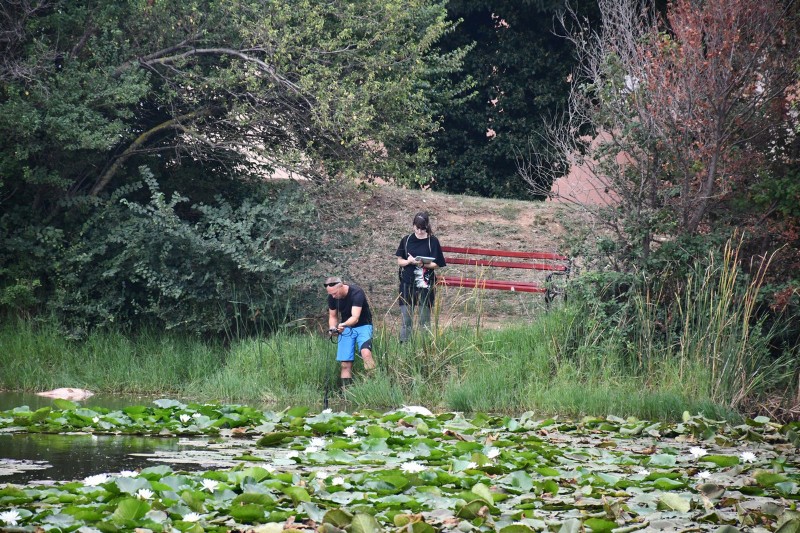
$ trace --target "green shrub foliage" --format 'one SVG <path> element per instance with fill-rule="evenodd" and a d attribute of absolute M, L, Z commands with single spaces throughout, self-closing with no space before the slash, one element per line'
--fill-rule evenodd
<path fill-rule="evenodd" d="M 31 291 L 46 279 L 48 290 L 42 292 L 44 308 L 55 313 L 75 337 L 94 327 L 115 324 L 129 327 L 147 323 L 182 331 L 212 333 L 226 331 L 236 320 L 260 321 L 264 327 L 274 327 L 274 319 L 286 316 L 289 300 L 302 303 L 309 259 L 319 257 L 314 207 L 301 188 L 291 183 L 268 186 L 261 184 L 252 187 L 251 196 L 236 204 L 220 196 L 212 203 L 193 203 L 177 193 L 164 194 L 150 171 L 142 167 L 143 181 L 117 191 L 108 202 L 81 206 L 88 217 L 78 230 L 68 234 L 41 228 L 39 235 L 58 234 L 58 239 L 40 239 L 27 264 L 29 279 L 6 286 L 4 303 L 11 304 L 10 296 L 18 294 L 15 305 L 31 304 Z M 28 227 L 16 240 L 19 248 L 31 231 Z M 146 192 L 146 201 L 135 199 Z"/>

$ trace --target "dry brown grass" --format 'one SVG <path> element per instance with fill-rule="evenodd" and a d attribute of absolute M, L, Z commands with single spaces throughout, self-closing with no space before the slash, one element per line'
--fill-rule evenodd
<path fill-rule="evenodd" d="M 396 324 L 400 317 L 396 301 L 397 291 L 397 266 L 394 254 L 401 238 L 411 232 L 413 215 L 422 210 L 430 212 L 435 234 L 443 245 L 464 246 L 522 251 L 562 252 L 565 229 L 561 223 L 567 207 L 549 202 L 478 198 L 421 190 L 409 190 L 386 185 L 363 185 L 358 188 L 338 188 L 328 197 L 327 216 L 349 212 L 361 222 L 354 230 L 355 243 L 349 247 L 353 261 L 340 265 L 324 265 L 329 269 L 362 286 L 368 293 L 378 321 L 382 319 L 387 325 Z M 474 291 L 447 287 L 439 289 L 440 323 L 470 322 L 480 318 L 482 325 L 490 327 L 531 318 L 543 309 L 544 302 L 542 294 L 516 293 L 505 291 Z M 481 276 L 486 278 L 537 281 L 543 282 L 546 272 L 517 269 L 485 269 L 477 272 L 475 267 L 451 265 L 441 272 L 448 275 Z"/>

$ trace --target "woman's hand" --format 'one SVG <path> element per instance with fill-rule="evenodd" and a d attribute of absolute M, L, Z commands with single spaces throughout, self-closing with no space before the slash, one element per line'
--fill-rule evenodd
<path fill-rule="evenodd" d="M 407 261 L 407 265 L 415 264 L 416 265 L 420 264 L 420 261 L 419 261 L 413 256 L 409 254 L 408 257 Z"/>

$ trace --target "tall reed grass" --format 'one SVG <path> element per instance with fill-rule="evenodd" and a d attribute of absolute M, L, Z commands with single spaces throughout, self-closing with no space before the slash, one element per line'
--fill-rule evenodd
<path fill-rule="evenodd" d="M 399 344 L 393 317 L 387 315 L 376 324 L 373 353 L 378 368 L 368 374 L 357 357 L 354 385 L 341 392 L 335 345 L 322 334 L 279 329 L 271 334 L 232 335 L 224 345 L 152 331 L 131 338 L 118 332 L 94 332 L 83 342 L 66 341 L 52 325 L 8 319 L 0 327 L 0 388 L 35 391 L 62 386 L 84 387 L 99 392 L 131 392 L 282 407 L 301 404 L 320 407 L 326 399 L 332 407 L 350 410 L 395 408 L 403 404 L 420 404 L 436 409 L 513 414 L 531 410 L 544 416 L 616 415 L 655 419 L 679 419 L 684 411 L 701 412 L 708 416 L 732 418 L 744 400 L 786 381 L 786 376 L 799 368 L 795 352 L 774 360 L 767 351 L 769 335 L 753 327 L 754 301 L 763 279 L 762 274 L 743 284 L 737 279 L 735 247 L 728 247 L 719 261 L 711 259 L 696 278 L 689 279 L 671 309 L 663 309 L 663 295 L 646 289 L 628 294 L 627 305 L 610 321 L 607 310 L 579 297 L 555 306 L 532 321 L 509 324 L 497 330 L 481 325 L 482 290 L 439 294 L 430 332 L 416 334 L 410 342 Z"/>

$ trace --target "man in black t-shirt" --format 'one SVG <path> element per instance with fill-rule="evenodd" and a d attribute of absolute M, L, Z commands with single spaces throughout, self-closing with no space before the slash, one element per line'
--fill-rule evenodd
<path fill-rule="evenodd" d="M 340 375 L 343 387 L 349 385 L 352 381 L 352 368 L 357 346 L 364 362 L 364 366 L 368 371 L 375 368 L 371 350 L 373 330 L 371 313 L 368 301 L 364 292 L 360 287 L 354 284 L 344 284 L 340 277 L 328 277 L 324 283 L 328 296 L 329 322 L 329 331 L 339 336 L 337 351 L 337 360 L 341 364 Z"/>

